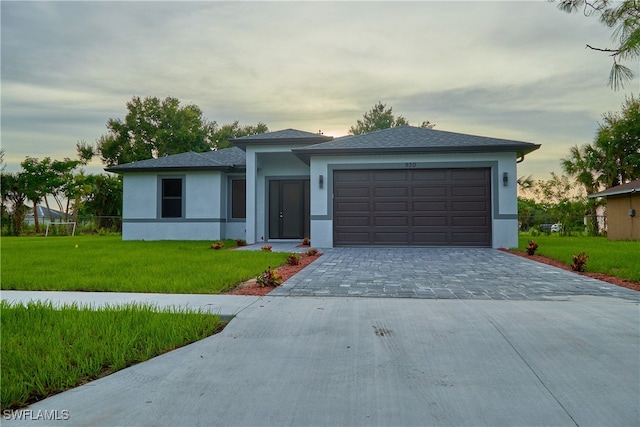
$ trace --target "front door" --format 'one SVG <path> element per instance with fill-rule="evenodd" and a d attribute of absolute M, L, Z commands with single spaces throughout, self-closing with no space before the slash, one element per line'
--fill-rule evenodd
<path fill-rule="evenodd" d="M 269 239 L 301 239 L 305 237 L 309 237 L 310 223 L 310 184 L 309 180 L 292 180 L 271 180 L 269 183 Z"/>

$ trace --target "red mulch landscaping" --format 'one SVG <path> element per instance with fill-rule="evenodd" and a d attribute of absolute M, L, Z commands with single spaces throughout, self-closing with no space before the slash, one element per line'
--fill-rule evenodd
<path fill-rule="evenodd" d="M 527 255 L 526 253 L 518 251 L 503 249 L 500 250 L 519 256 L 533 260 L 542 263 L 554 266 L 569 271 L 613 284 L 619 286 L 631 289 L 636 291 L 640 291 L 640 282 L 635 282 L 630 280 L 607 275 L 602 273 L 582 272 L 576 272 L 571 269 L 571 267 L 566 265 L 559 261 L 539 255 Z"/>
<path fill-rule="evenodd" d="M 226 293 L 232 295 L 240 295 L 263 296 L 275 289 L 274 287 L 261 287 L 254 278 L 246 282 L 242 283 L 232 290 Z M 285 264 L 277 269 L 283 280 L 283 282 L 287 280 L 301 270 L 317 259 L 323 254 L 319 253 L 312 256 L 302 253 L 301 255 L 299 264 L 294 266 Z"/>

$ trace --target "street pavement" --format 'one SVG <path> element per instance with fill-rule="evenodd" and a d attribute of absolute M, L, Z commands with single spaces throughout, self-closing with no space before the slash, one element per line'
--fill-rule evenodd
<path fill-rule="evenodd" d="M 640 425 L 640 309 L 636 293 L 556 269 L 489 249 L 472 266 L 449 254 L 450 271 L 455 271 L 462 282 L 487 287 L 486 291 L 454 298 L 347 295 L 249 297 L 238 301 L 239 306 L 226 310 L 221 302 L 218 312 L 237 315 L 221 333 L 37 403 L 20 412 L 3 415 L 2 425 L 179 426 L 383 425 L 394 426 L 454 425 L 493 426 L 532 425 Z M 333 249 L 313 264 L 318 272 L 304 270 L 293 281 L 332 267 L 352 287 L 349 263 L 357 254 L 362 259 L 379 256 L 378 251 Z M 493 298 L 492 288 L 527 279 L 537 291 L 519 297 Z M 496 276 L 510 265 L 524 277 L 483 278 L 483 259 L 495 255 Z M 161 296 L 157 299 L 195 306 L 202 296 Z M 442 273 L 441 288 L 453 287 Z M 321 289 L 340 288 L 339 284 L 320 284 Z M 417 251 L 416 258 L 427 259 L 430 253 Z M 289 280 L 282 289 L 296 289 Z M 371 268 L 362 268 L 362 274 L 371 274 Z M 402 265 L 396 273 L 407 272 Z M 539 292 L 545 282 L 547 291 Z"/>

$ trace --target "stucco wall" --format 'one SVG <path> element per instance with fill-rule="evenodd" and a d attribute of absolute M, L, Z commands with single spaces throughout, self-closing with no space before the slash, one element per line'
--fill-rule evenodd
<path fill-rule="evenodd" d="M 201 172 L 147 173 L 125 174 L 123 178 L 123 240 L 216 240 L 226 237 L 227 194 L 226 190 L 227 180 L 224 174 L 218 171 Z M 174 219 L 161 218 L 159 211 L 159 180 L 163 177 L 175 177 L 184 178 L 184 218 Z M 244 229 L 244 223 L 237 223 L 232 228 L 235 235 L 237 227 Z"/>
<path fill-rule="evenodd" d="M 310 169 L 311 191 L 311 239 L 315 247 L 333 247 L 333 171 L 337 169 L 397 169 L 410 168 L 414 169 L 447 167 L 489 167 L 492 171 L 492 247 L 497 248 L 502 247 L 509 248 L 518 245 L 516 179 L 517 181 L 516 153 L 487 153 L 483 154 L 431 155 L 426 154 L 396 155 L 340 156 L 317 156 L 312 159 Z M 508 178 L 508 184 L 503 186 L 503 175 L 506 171 Z M 324 186 L 319 188 L 319 175 L 323 176 Z"/>
<path fill-rule="evenodd" d="M 246 239 L 248 243 L 262 242 L 268 240 L 267 186 L 270 179 L 300 178 L 309 176 L 309 166 L 289 151 L 295 146 L 287 145 L 270 146 L 260 147 L 247 147 L 247 204 Z"/>
<path fill-rule="evenodd" d="M 607 235 L 609 240 L 635 240 L 640 239 L 640 194 L 631 194 L 627 195 L 611 196 L 607 197 Z M 629 209 L 635 209 L 635 217 L 628 216 Z"/>

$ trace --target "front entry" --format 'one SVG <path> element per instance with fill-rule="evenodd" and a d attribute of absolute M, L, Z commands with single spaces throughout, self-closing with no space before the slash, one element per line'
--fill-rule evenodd
<path fill-rule="evenodd" d="M 269 180 L 269 239 L 301 239 L 305 237 L 309 237 L 310 229 L 310 180 L 291 179 L 287 180 Z"/>

